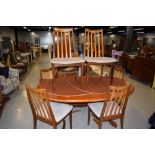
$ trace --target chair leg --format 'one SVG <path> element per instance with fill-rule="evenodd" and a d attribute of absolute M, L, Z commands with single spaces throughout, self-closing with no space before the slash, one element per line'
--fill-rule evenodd
<path fill-rule="evenodd" d="M 89 69 L 90 65 L 88 61 L 87 66 L 87 76 L 86 81 L 87 79 L 86 83 L 87 81 L 87 86 L 88 86 L 89 74 Z"/>
<path fill-rule="evenodd" d="M 54 129 L 57 129 L 57 126 L 53 126 Z"/>
<path fill-rule="evenodd" d="M 71 130 L 72 128 L 72 110 L 69 115 L 70 128 Z"/>
<path fill-rule="evenodd" d="M 88 125 L 90 125 L 90 110 L 88 106 Z"/>
<path fill-rule="evenodd" d="M 65 129 L 66 125 L 66 123 L 64 119 L 63 121 L 63 125 L 62 129 Z"/>
<path fill-rule="evenodd" d="M 102 122 L 99 122 L 98 127 L 100 130 L 102 127 Z"/>
<path fill-rule="evenodd" d="M 101 77 L 103 77 L 103 71 L 104 65 L 102 63 L 101 68 Z"/>
<path fill-rule="evenodd" d="M 114 69 L 114 65 L 112 63 L 111 68 L 111 74 L 110 81 L 110 85 L 112 85 L 113 81 Z"/>
<path fill-rule="evenodd" d="M 55 89 L 55 69 L 54 65 L 52 65 L 52 69 L 53 77 L 53 89 Z"/>
<path fill-rule="evenodd" d="M 121 117 L 120 119 L 121 129 L 123 129 L 124 123 L 124 117 Z"/>
<path fill-rule="evenodd" d="M 81 67 L 81 85 L 83 88 L 83 76 L 84 64 L 82 62 Z"/>
<path fill-rule="evenodd" d="M 33 118 L 33 128 L 36 129 L 37 125 L 37 120 L 34 116 Z"/>

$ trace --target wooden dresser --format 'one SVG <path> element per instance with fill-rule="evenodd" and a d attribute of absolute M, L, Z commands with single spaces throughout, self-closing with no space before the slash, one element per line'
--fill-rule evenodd
<path fill-rule="evenodd" d="M 134 61 L 133 74 L 134 77 L 138 77 L 139 79 L 148 81 L 150 84 L 152 86 L 154 78 L 155 72 L 155 60 L 153 59 L 140 56 L 136 56 Z"/>

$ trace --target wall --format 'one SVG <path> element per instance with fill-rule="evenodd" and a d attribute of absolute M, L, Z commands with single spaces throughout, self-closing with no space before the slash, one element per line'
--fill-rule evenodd
<path fill-rule="evenodd" d="M 11 40 L 14 41 L 15 41 L 15 34 L 13 29 L 6 27 L 0 27 L 0 36 L 3 37 L 11 37 Z"/>
<path fill-rule="evenodd" d="M 46 46 L 53 44 L 53 42 L 52 33 L 47 31 L 37 31 L 35 32 L 18 32 L 18 41 L 21 42 L 29 42 L 34 43 L 34 38 L 40 38 L 40 45 L 46 47 L 44 46 L 48 47 Z"/>
<path fill-rule="evenodd" d="M 146 33 L 148 34 L 139 35 L 137 38 L 137 40 L 142 40 L 145 44 L 153 46 L 155 46 L 155 33 Z"/>

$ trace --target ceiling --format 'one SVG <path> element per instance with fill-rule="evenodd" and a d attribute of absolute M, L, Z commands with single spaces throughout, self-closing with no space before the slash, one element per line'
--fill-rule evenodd
<path fill-rule="evenodd" d="M 57 27 L 66 28 L 66 27 L 71 28 L 71 27 L 75 29 L 73 30 L 78 33 L 84 32 L 85 27 L 86 28 L 97 29 L 103 29 L 105 34 L 118 34 L 125 35 L 126 27 L 127 26 L 12 26 L 10 27 L 18 31 L 49 31 L 53 30 L 53 27 Z M 155 26 L 133 26 L 134 31 L 134 35 L 138 34 L 149 33 L 155 33 Z"/>

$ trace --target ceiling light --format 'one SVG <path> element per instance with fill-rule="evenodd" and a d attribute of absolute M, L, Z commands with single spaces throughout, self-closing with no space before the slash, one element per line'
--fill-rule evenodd
<path fill-rule="evenodd" d="M 133 29 L 136 30 L 143 30 L 145 28 L 135 28 L 137 29 Z"/>
<path fill-rule="evenodd" d="M 116 26 L 109 26 L 111 27 L 108 27 L 112 29 L 118 27 Z"/>
<path fill-rule="evenodd" d="M 32 30 L 28 29 L 29 32 Z"/>
<path fill-rule="evenodd" d="M 111 34 L 113 32 L 108 32 L 106 33 Z"/>
<path fill-rule="evenodd" d="M 121 31 L 117 31 L 120 32 L 125 32 L 125 30 L 119 30 Z"/>
<path fill-rule="evenodd" d="M 74 28 L 74 30 L 77 30 L 79 28 Z"/>
<path fill-rule="evenodd" d="M 26 29 L 28 28 L 24 27 L 22 28 Z"/>
<path fill-rule="evenodd" d="M 135 32 L 138 33 L 145 33 L 143 32 Z"/>
<path fill-rule="evenodd" d="M 51 28 L 52 27 L 49 27 L 49 31 Z"/>

